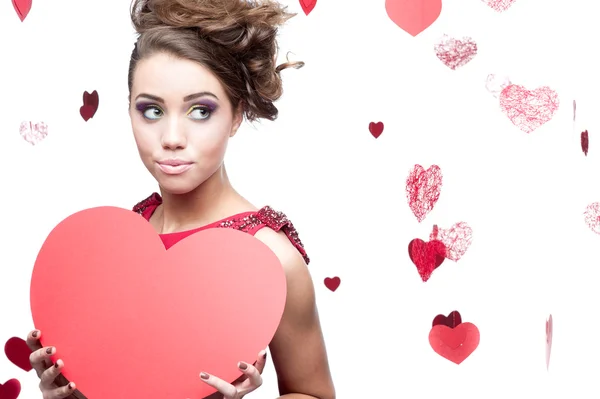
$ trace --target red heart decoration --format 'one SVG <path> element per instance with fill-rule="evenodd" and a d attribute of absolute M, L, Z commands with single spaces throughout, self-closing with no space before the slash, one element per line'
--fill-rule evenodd
<path fill-rule="evenodd" d="M 309 15 L 311 11 L 315 8 L 317 1 L 318 0 L 299 0 L 300 4 L 301 7 L 306 15 Z"/>
<path fill-rule="evenodd" d="M 99 104 L 99 96 L 96 90 L 91 93 L 86 92 L 83 93 L 83 105 L 80 109 L 80 114 L 85 121 L 87 121 L 94 116 L 98 108 Z"/>
<path fill-rule="evenodd" d="M 439 229 L 437 225 L 434 225 L 432 232 L 430 235 L 430 240 L 439 240 L 445 245 L 446 251 L 446 258 L 456 262 L 466 253 L 472 242 L 472 236 L 473 232 L 470 226 L 465 222 L 460 222 L 455 224 L 449 229 Z"/>
<path fill-rule="evenodd" d="M 551 352 L 552 343 L 553 331 L 553 320 L 552 315 L 548 315 L 550 316 L 546 322 L 546 356 L 547 370 L 549 367 L 550 358 Z"/>
<path fill-rule="evenodd" d="M 559 99 L 557 93 L 550 88 L 545 86 L 531 91 L 521 86 L 512 84 L 504 88 L 500 94 L 500 106 L 503 111 L 515 126 L 526 133 L 530 133 L 552 119 L 559 106 Z"/>
<path fill-rule="evenodd" d="M 462 323 L 461 314 L 457 311 L 452 311 L 447 317 L 441 314 L 437 315 L 434 319 L 432 323 L 432 327 L 435 327 L 437 325 L 444 325 L 450 328 L 454 328 Z"/>
<path fill-rule="evenodd" d="M 430 344 L 434 351 L 441 356 L 457 364 L 462 363 L 478 347 L 480 340 L 480 334 L 478 328 L 472 323 L 467 322 L 457 325 L 454 329 L 444 325 L 435 325 L 430 331 L 429 338 Z"/>
<path fill-rule="evenodd" d="M 18 399 L 21 389 L 20 382 L 16 379 L 12 379 L 7 381 L 4 385 L 0 384 L 0 399 Z"/>
<path fill-rule="evenodd" d="M 23 22 L 29 13 L 31 9 L 32 5 L 32 0 L 12 0 L 12 3 L 15 10 L 21 21 Z"/>
<path fill-rule="evenodd" d="M 150 224 L 139 214 L 121 208 L 101 207 L 82 211 L 68 217 L 54 228 L 42 246 L 33 269 L 30 297 L 34 326 L 44 333 L 41 339 L 43 346 L 56 346 L 57 352 L 51 360 L 64 359 L 63 373 L 88 399 L 121 398 L 173 399 L 205 397 L 217 391 L 201 381 L 198 375 L 203 371 L 232 382 L 242 374 L 237 365 L 238 361 L 254 362 L 258 353 L 269 344 L 280 322 L 286 299 L 285 273 L 276 255 L 262 242 L 250 235 L 237 230 L 216 228 L 200 231 L 182 240 L 167 250 Z"/>
<path fill-rule="evenodd" d="M 373 137 L 377 138 L 380 136 L 384 129 L 384 125 L 381 121 L 376 123 L 372 122 L 370 123 L 369 124 L 369 130 Z"/>
<path fill-rule="evenodd" d="M 442 0 L 386 0 L 385 3 L 386 12 L 391 20 L 402 29 L 414 37 L 432 25 L 438 18 L 441 13 L 442 7 Z"/>
<path fill-rule="evenodd" d="M 324 279 L 324 283 L 327 288 L 334 292 L 335 292 L 340 285 L 341 284 L 341 280 L 338 276 L 331 278 L 328 277 Z"/>
<path fill-rule="evenodd" d="M 478 49 L 476 42 L 475 43 L 471 37 L 464 37 L 462 40 L 453 38 L 447 35 L 443 35 L 439 42 L 434 47 L 434 49 L 437 57 L 447 66 L 452 70 L 456 70 L 457 68 L 465 65 L 473 59 L 477 54 Z"/>
<path fill-rule="evenodd" d="M 410 258 L 417 268 L 419 274 L 425 283 L 430 278 L 433 271 L 442 264 L 445 258 L 446 249 L 443 243 L 437 240 L 426 242 L 420 239 L 414 239 L 409 243 L 408 250 Z"/>
<path fill-rule="evenodd" d="M 29 359 L 29 357 L 32 352 L 30 348 L 27 345 L 26 341 L 21 338 L 16 337 L 12 337 L 6 342 L 4 350 L 7 357 L 10 361 L 18 367 L 28 372 L 32 369 Z"/>
<path fill-rule="evenodd" d="M 580 142 L 581 140 L 581 147 L 583 152 L 585 156 L 587 156 L 589 148 L 589 134 L 587 130 L 586 130 L 581 133 Z"/>
<path fill-rule="evenodd" d="M 422 166 L 417 164 L 410 172 L 406 182 L 406 193 L 409 206 L 419 223 L 423 221 L 428 213 L 432 210 L 440 197 L 443 178 L 440 167 L 436 165 L 432 165 L 429 169 L 425 170 Z"/>

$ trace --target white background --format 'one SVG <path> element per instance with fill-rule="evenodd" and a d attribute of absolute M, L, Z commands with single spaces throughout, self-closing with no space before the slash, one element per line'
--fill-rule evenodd
<path fill-rule="evenodd" d="M 281 33 L 281 62 L 289 50 L 291 59 L 306 61 L 305 69 L 284 72 L 285 96 L 279 101 L 280 119 L 245 127 L 232 141 L 226 162 L 235 186 L 259 207 L 268 204 L 286 213 L 297 227 L 309 253 L 332 370 L 339 398 L 432 398 L 438 395 L 466 398 L 598 398 L 598 300 L 599 236 L 585 226 L 583 212 L 589 203 L 600 201 L 600 134 L 598 87 L 598 27 L 593 3 L 582 0 L 519 0 L 506 12 L 499 14 L 479 0 L 445 0 L 441 17 L 416 39 L 401 30 L 387 16 L 383 1 L 320 1 L 312 13 L 306 17 L 297 2 L 288 0 L 290 9 L 299 13 Z M 134 38 L 126 0 L 35 1 L 31 13 L 22 24 L 8 1 L 0 3 L 0 31 L 2 38 L 0 88 L 0 159 L 2 234 L 0 245 L 0 344 L 13 336 L 24 336 L 33 327 L 29 310 L 29 281 L 36 254 L 50 230 L 67 215 L 91 206 L 112 205 L 130 208 L 157 188 L 139 161 L 127 115 L 127 69 Z M 512 81 L 532 89 L 545 84 L 557 91 L 562 105 L 552 120 L 529 135 L 518 130 L 499 109 L 498 101 L 485 90 L 485 79 L 489 73 L 507 74 Z M 474 230 L 473 244 L 458 264 L 448 260 L 423 284 L 407 254 L 410 239 L 427 238 L 434 223 L 445 229 L 460 221 L 466 221 Z M 434 315 L 456 310 L 481 329 L 481 346 L 459 366 L 442 358 L 429 347 L 428 335 Z M 404 190 L 407 173 L 415 164 L 440 166 L 444 176 L 442 195 L 434 209 L 420 225 L 407 206 Z M 478 43 L 479 53 L 469 64 L 453 72 L 436 58 L 433 45 L 444 32 L 455 37 L 470 36 Z M 17 377 L 23 385 L 21 398 L 40 398 L 35 374 L 20 370 L 1 355 L 0 383 Z M 48 122 L 50 132 L 44 141 L 34 147 L 18 136 L 19 123 L 27 120 Z M 83 92 L 98 90 L 101 104 L 94 118 L 85 123 L 79 115 Z M 270 363 L 264 374 L 265 386 L 249 397 L 269 399 L 277 396 L 275 372 Z M 551 312 L 554 319 L 554 341 L 549 372 L 545 362 L 545 320 Z M 578 135 L 582 128 L 590 130 L 590 152 L 586 158 L 580 149 Z M 335 293 L 324 288 L 324 277 L 341 276 L 342 284 Z M 384 133 L 375 140 L 367 129 L 369 122 L 384 121 Z M 577 99 L 577 128 L 573 130 L 572 99 Z M 56 286 L 57 295 L 68 295 L 68 286 Z"/>

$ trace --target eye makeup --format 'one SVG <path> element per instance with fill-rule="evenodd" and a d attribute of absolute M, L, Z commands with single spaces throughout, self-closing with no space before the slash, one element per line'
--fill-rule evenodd
<path fill-rule="evenodd" d="M 190 107 L 186 113 L 187 114 L 188 114 L 194 110 L 199 108 L 203 108 L 207 110 L 211 113 L 215 112 L 218 107 L 219 106 L 215 103 L 209 100 L 204 100 L 202 101 L 194 104 Z"/>
<path fill-rule="evenodd" d="M 149 108 L 151 107 L 161 109 L 159 106 L 154 103 L 148 102 L 140 102 L 135 104 L 135 109 L 141 112 L 143 112 Z"/>

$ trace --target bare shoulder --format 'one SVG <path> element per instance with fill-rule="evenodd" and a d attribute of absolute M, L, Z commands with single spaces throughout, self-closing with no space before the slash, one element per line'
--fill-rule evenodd
<path fill-rule="evenodd" d="M 298 274 L 308 273 L 308 268 L 302 255 L 292 243 L 286 234 L 282 231 L 277 232 L 270 228 L 265 227 L 255 233 L 255 237 L 264 243 L 273 251 L 280 261 L 284 269 L 286 274 L 289 278 Z"/>

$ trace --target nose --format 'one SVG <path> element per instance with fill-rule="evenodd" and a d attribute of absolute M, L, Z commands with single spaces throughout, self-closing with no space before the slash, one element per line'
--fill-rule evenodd
<path fill-rule="evenodd" d="M 181 123 L 177 117 L 170 119 L 167 124 L 161 138 L 161 143 L 164 149 L 174 150 L 178 149 L 182 149 L 186 147 L 187 141 L 186 135 L 184 130 L 181 125 Z"/>

